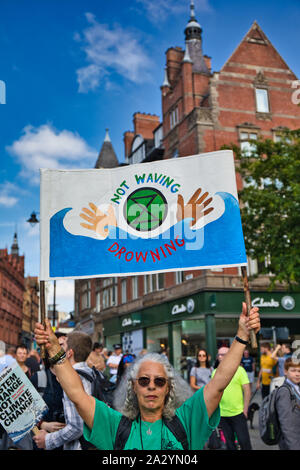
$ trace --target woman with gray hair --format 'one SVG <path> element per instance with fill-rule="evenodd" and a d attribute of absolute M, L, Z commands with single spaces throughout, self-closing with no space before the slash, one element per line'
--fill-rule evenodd
<path fill-rule="evenodd" d="M 40 324 L 36 324 L 35 337 L 38 344 L 45 345 L 59 381 L 66 394 L 75 405 L 79 414 L 85 422 L 84 437 L 99 449 L 104 450 L 120 449 L 155 450 L 180 449 L 201 450 L 214 428 L 218 425 L 220 419 L 219 404 L 224 390 L 231 380 L 240 364 L 243 352 L 248 342 L 250 328 L 257 333 L 260 328 L 258 308 L 252 308 L 248 318 L 246 304 L 243 302 L 243 310 L 239 320 L 238 332 L 226 356 L 218 368 L 212 380 L 191 396 L 188 387 L 164 358 L 156 354 L 147 354 L 132 364 L 126 373 L 115 396 L 116 410 L 110 408 L 104 403 L 87 394 L 84 390 L 80 379 L 66 358 L 65 353 L 61 349 L 47 319 L 45 328 Z M 129 433 L 121 446 L 115 446 L 120 434 L 120 423 L 126 420 L 125 430 Z M 186 447 L 178 436 L 177 429 L 184 429 Z M 174 419 L 177 423 L 174 429 Z"/>
<path fill-rule="evenodd" d="M 163 365 L 169 385 L 169 391 L 162 414 L 167 419 L 171 419 L 177 410 L 193 393 L 186 381 L 175 370 L 170 364 L 166 356 L 156 353 L 148 353 L 135 360 L 133 364 L 127 369 L 114 394 L 114 399 L 113 404 L 115 409 L 119 411 L 130 419 L 133 420 L 137 418 L 140 412 L 137 396 L 134 391 L 134 383 L 139 375 L 140 366 L 145 362 L 151 361 Z"/>

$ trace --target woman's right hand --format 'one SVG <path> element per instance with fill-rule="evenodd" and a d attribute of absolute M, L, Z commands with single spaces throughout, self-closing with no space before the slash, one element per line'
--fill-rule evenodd
<path fill-rule="evenodd" d="M 45 323 L 46 327 L 45 327 L 40 323 L 36 323 L 34 331 L 36 343 L 40 346 L 45 345 L 50 358 L 54 356 L 62 349 L 60 345 L 57 338 L 52 329 L 49 319 L 45 319 Z"/>

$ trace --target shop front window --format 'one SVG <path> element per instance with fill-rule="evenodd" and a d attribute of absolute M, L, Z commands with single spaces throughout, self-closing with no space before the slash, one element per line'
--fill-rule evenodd
<path fill-rule="evenodd" d="M 179 360 L 178 354 L 178 350 L 176 358 L 176 349 L 174 352 L 174 364 L 177 370 L 179 370 L 184 378 L 188 380 L 191 368 L 195 363 L 197 355 L 198 348 L 206 348 L 205 323 L 205 319 L 197 319 L 193 320 L 185 320 L 181 322 L 181 356 Z M 173 333 L 175 325 L 175 329 L 178 324 L 173 325 L 173 326 Z"/>
<path fill-rule="evenodd" d="M 205 325 L 204 319 L 197 319 L 193 320 L 186 320 L 174 323 L 172 324 L 173 346 L 173 359 L 174 367 L 187 381 L 189 376 L 190 371 L 196 360 L 197 352 L 199 348 L 206 348 Z"/>
<path fill-rule="evenodd" d="M 146 332 L 147 336 L 147 351 L 150 352 L 158 352 L 158 353 L 164 350 L 168 351 L 169 344 L 168 343 L 168 326 L 166 325 L 161 325 L 149 328 L 148 327 Z"/>
<path fill-rule="evenodd" d="M 237 318 L 216 318 L 216 329 L 217 349 L 224 346 L 229 347 L 230 347 L 231 344 L 236 334 L 237 326 L 238 322 Z"/>
<path fill-rule="evenodd" d="M 118 334 L 116 335 L 114 335 L 106 337 L 105 346 L 108 350 L 113 352 L 114 350 L 113 344 L 120 344 L 120 335 Z"/>

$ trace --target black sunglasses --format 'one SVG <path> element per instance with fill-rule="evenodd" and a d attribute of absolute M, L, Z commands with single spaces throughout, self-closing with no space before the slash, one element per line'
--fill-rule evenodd
<path fill-rule="evenodd" d="M 151 380 L 149 377 L 144 376 L 142 377 L 138 377 L 140 378 L 136 379 L 138 383 L 141 387 L 146 387 L 150 384 Z M 167 379 L 163 377 L 155 377 L 154 379 L 154 383 L 157 387 L 161 388 L 165 386 L 167 382 Z"/>

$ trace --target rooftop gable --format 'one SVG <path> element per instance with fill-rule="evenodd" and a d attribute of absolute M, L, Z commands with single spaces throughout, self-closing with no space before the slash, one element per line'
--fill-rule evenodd
<path fill-rule="evenodd" d="M 276 69 L 291 73 L 295 79 L 297 78 L 260 27 L 256 21 L 254 21 L 251 27 L 237 47 L 229 58 L 219 72 L 226 71 L 233 66 L 237 66 L 244 65 L 256 67 Z"/>

